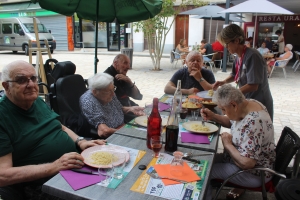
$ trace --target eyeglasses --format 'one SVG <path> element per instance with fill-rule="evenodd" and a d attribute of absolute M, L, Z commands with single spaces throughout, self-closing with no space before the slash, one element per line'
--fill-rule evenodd
<path fill-rule="evenodd" d="M 234 40 L 232 40 L 227 43 L 225 43 L 224 47 L 227 48 L 228 48 L 228 44 L 232 42 L 234 42 Z"/>
<path fill-rule="evenodd" d="M 9 80 L 5 82 L 15 82 L 20 85 L 26 85 L 28 84 L 30 80 L 34 83 L 37 83 L 38 79 L 38 76 L 32 76 L 29 78 L 26 76 L 17 76 L 16 75 L 15 80 Z"/>
<path fill-rule="evenodd" d="M 116 91 L 117 87 L 115 85 L 113 90 L 105 91 L 102 92 L 106 94 L 110 93 L 114 93 Z"/>

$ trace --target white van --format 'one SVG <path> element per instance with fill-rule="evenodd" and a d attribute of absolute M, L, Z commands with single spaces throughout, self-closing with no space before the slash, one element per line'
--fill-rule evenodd
<path fill-rule="evenodd" d="M 12 50 L 15 54 L 18 51 L 25 51 L 25 55 L 29 55 L 28 45 L 28 41 L 31 40 L 32 42 L 32 47 L 37 47 L 36 40 L 34 31 L 33 18 L 5 18 L 0 20 L 0 50 Z M 50 30 L 48 31 L 43 24 L 42 25 L 38 19 L 36 20 L 37 24 L 38 30 L 41 47 L 45 46 L 44 40 L 47 38 L 51 53 L 56 49 L 56 41 L 52 35 Z"/>

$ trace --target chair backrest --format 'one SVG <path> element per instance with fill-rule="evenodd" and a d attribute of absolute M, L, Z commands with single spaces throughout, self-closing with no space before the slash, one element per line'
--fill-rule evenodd
<path fill-rule="evenodd" d="M 81 136 L 91 137 L 90 133 L 91 133 L 91 127 L 83 115 L 82 115 L 79 103 L 79 100 L 82 94 L 87 91 L 86 84 L 82 76 L 77 74 L 61 77 L 56 81 L 55 85 L 56 89 L 56 96 L 58 109 L 58 113 L 61 118 L 61 123 L 63 124 Z M 97 137 L 97 133 L 96 135 L 92 137 Z"/>
<path fill-rule="evenodd" d="M 291 160 L 296 153 L 299 148 L 300 148 L 300 139 L 298 135 L 288 127 L 284 127 L 279 140 L 276 147 L 276 152 L 275 171 L 276 171 L 284 174 Z M 278 176 L 274 176 L 272 180 L 272 181 L 275 187 L 281 178 Z"/>
<path fill-rule="evenodd" d="M 276 60 L 274 64 L 274 67 L 282 67 L 280 68 L 286 67 L 290 59 L 285 59 L 281 60 Z M 279 66 L 276 66 L 276 62 L 277 64 Z"/>

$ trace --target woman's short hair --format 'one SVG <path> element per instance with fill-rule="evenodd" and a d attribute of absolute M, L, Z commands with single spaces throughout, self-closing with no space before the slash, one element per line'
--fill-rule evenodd
<path fill-rule="evenodd" d="M 221 31 L 217 38 L 219 41 L 219 42 L 223 44 L 223 45 L 235 40 L 235 39 L 239 39 L 239 44 L 244 44 L 245 42 L 245 38 L 244 31 L 238 25 L 234 24 L 230 24 Z"/>
<path fill-rule="evenodd" d="M 227 106 L 233 101 L 237 103 L 238 104 L 242 103 L 245 99 L 245 98 L 241 91 L 230 84 L 226 84 L 218 88 L 218 90 L 214 92 L 213 98 L 213 102 L 214 102 L 223 107 L 223 106 Z"/>
<path fill-rule="evenodd" d="M 196 55 L 200 55 L 202 61 L 203 61 L 203 57 L 201 53 L 198 51 L 191 51 L 191 53 L 190 51 L 186 57 L 186 61 L 189 61 L 191 57 L 195 56 Z"/>
<path fill-rule="evenodd" d="M 281 34 L 281 30 L 278 30 L 274 33 L 277 34 Z"/>
<path fill-rule="evenodd" d="M 293 48 L 294 47 L 290 44 L 286 44 L 286 47 L 291 51 Z"/>
<path fill-rule="evenodd" d="M 97 73 L 89 78 L 88 81 L 89 88 L 90 90 L 99 89 L 104 89 L 108 87 L 113 81 L 114 78 L 110 75 L 106 73 Z"/>

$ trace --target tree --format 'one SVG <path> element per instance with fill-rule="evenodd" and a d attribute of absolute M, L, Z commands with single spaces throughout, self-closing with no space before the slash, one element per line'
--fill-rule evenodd
<path fill-rule="evenodd" d="M 179 5 L 175 7 L 175 0 L 163 0 L 162 11 L 157 15 L 154 18 L 134 23 L 134 27 L 136 27 L 135 32 L 143 31 L 144 35 L 148 42 L 149 53 L 152 61 L 153 66 L 153 70 L 160 70 L 160 63 L 165 44 L 166 37 L 175 21 L 177 15 L 185 8 L 189 5 L 193 5 L 196 7 L 202 6 L 208 3 L 201 0 L 181 0 Z M 170 19 L 172 20 L 168 28 L 167 25 Z M 173 16 L 173 19 L 169 18 Z"/>

